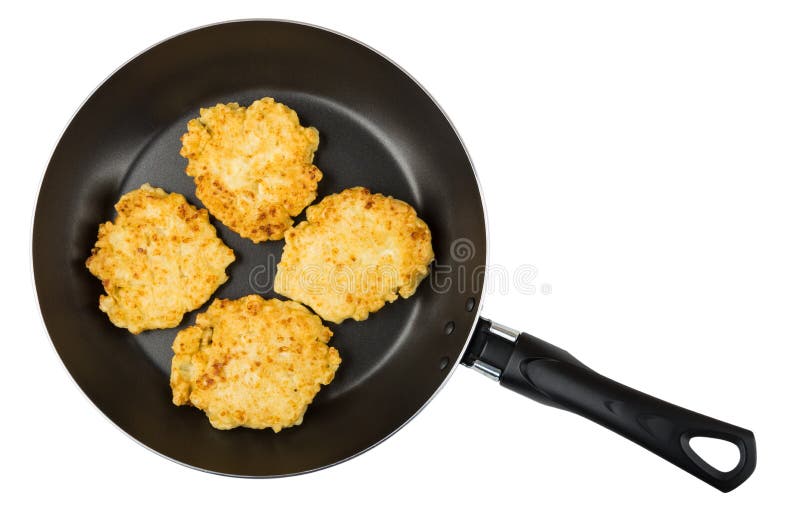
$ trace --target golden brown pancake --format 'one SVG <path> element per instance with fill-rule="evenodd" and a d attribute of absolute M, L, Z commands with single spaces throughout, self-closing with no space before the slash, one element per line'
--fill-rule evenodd
<path fill-rule="evenodd" d="M 224 269 L 235 260 L 234 252 L 224 244 L 209 221 L 207 210 L 194 208 L 182 195 L 175 193 L 167 194 L 164 190 L 145 184 L 140 189 L 124 194 L 115 207 L 118 213 L 116 220 L 100 225 L 97 241 L 85 266 L 101 281 L 106 293 L 100 296 L 100 308 L 116 326 L 125 328 L 135 334 L 148 329 L 172 328 L 178 325 L 185 313 L 201 306 L 228 277 Z"/>
<path fill-rule="evenodd" d="M 257 295 L 251 295 L 235 300 L 215 300 L 206 312 L 198 315 L 196 324 L 179 332 L 172 346 L 174 353 L 170 382 L 173 393 L 173 403 L 177 405 L 190 404 L 205 411 L 212 426 L 218 429 L 229 429 L 241 426 L 258 429 L 271 428 L 275 431 L 300 424 L 307 408 L 323 385 L 330 383 L 341 361 L 337 350 L 327 344 L 333 334 L 317 316 L 298 303 L 274 299 L 266 300 Z"/>
<path fill-rule="evenodd" d="M 301 126 L 296 111 L 267 97 L 256 101 L 248 107 L 241 107 L 237 103 L 221 104 L 200 110 L 200 117 L 188 122 L 188 130 L 182 137 L 182 147 L 180 154 L 189 161 L 185 173 L 195 178 L 196 194 L 210 213 L 238 234 L 255 242 L 281 239 L 286 229 L 292 226 L 294 217 L 316 198 L 317 183 L 322 179 L 322 173 L 312 162 L 319 143 L 318 129 Z"/>
<path fill-rule="evenodd" d="M 286 241 L 274 285 L 276 292 L 309 306 L 324 319 L 338 324 L 347 318 L 362 320 L 399 296 L 410 297 L 427 274 L 429 265 L 434 258 L 429 227 L 416 214 L 415 210 L 405 202 L 379 194 L 372 194 L 364 187 L 356 187 L 326 197 L 318 204 L 307 208 L 307 220 L 286 231 Z"/>

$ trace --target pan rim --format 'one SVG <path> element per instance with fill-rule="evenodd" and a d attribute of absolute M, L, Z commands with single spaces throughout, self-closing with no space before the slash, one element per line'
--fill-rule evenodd
<path fill-rule="evenodd" d="M 432 94 L 413 76 L 396 62 L 368 44 L 338 31 L 322 26 L 302 21 L 287 19 L 259 18 L 242 18 L 202 24 L 166 37 L 131 56 L 105 77 L 84 99 L 77 107 L 63 127 L 54 144 L 41 175 L 30 224 L 29 249 L 32 284 L 38 309 L 39 321 L 54 353 L 60 362 L 62 368 L 83 397 L 110 423 L 138 445 L 163 458 L 191 469 L 225 477 L 263 479 L 297 476 L 324 470 L 348 461 L 370 451 L 390 438 L 420 414 L 438 394 L 450 379 L 464 356 L 478 323 L 486 292 L 486 282 L 481 282 L 477 305 L 473 310 L 473 321 L 463 347 L 448 369 L 447 373 L 439 385 L 423 404 L 410 416 L 393 430 L 372 444 L 342 459 L 316 467 L 291 473 L 268 475 L 252 475 L 223 472 L 196 466 L 167 455 L 146 444 L 128 432 L 110 418 L 87 394 L 71 374 L 56 346 L 46 324 L 36 281 L 36 270 L 33 253 L 34 241 L 34 230 L 39 199 L 50 164 L 65 133 L 78 114 L 95 94 L 110 80 L 129 64 L 150 51 L 178 37 L 210 28 L 231 24 L 261 22 L 297 25 L 329 33 L 347 40 L 373 53 L 390 64 L 417 86 L 429 99 L 444 118 L 461 146 L 471 169 L 477 186 L 484 223 L 485 258 L 484 267 L 488 261 L 490 253 L 489 225 L 483 188 L 473 161 L 461 136 L 450 118 Z"/>

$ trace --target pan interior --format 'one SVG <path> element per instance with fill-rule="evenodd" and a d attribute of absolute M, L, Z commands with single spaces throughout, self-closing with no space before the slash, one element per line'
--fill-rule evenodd
<path fill-rule="evenodd" d="M 344 460 L 374 445 L 402 425 L 430 398 L 456 364 L 477 315 L 485 258 L 485 228 L 479 190 L 466 153 L 446 118 L 418 85 L 382 56 L 342 36 L 299 24 L 261 21 L 223 24 L 186 33 L 154 47 L 127 64 L 102 85 L 75 116 L 56 149 L 43 181 L 34 224 L 34 269 L 41 308 L 56 349 L 79 386 L 108 417 L 140 442 L 174 460 L 213 472 L 252 476 L 274 476 L 310 471 Z M 303 124 L 318 127 L 322 141 L 314 161 L 324 173 L 317 198 L 358 185 L 410 202 L 431 227 L 437 260 L 431 280 L 423 283 L 414 297 L 390 304 L 363 322 L 328 323 L 343 360 L 334 382 L 320 392 L 300 427 L 275 433 L 242 429 L 225 432 L 212 430 L 201 411 L 171 405 L 168 378 L 172 342 L 178 330 L 194 322 L 197 311 L 186 316 L 178 329 L 150 331 L 135 336 L 114 327 L 96 307 L 101 286 L 82 265 L 94 242 L 98 223 L 113 218 L 116 199 L 146 182 L 185 195 L 194 205 L 201 206 L 179 153 L 181 133 L 200 107 L 233 100 L 243 105 L 268 95 L 296 109 Z M 233 299 L 254 292 L 268 298 L 284 242 L 250 243 L 214 219 L 219 235 L 236 252 L 237 261 L 227 270 L 231 278 L 214 296 Z"/>
<path fill-rule="evenodd" d="M 273 87 L 220 93 L 199 106 L 209 106 L 219 102 L 237 102 L 247 106 L 254 100 L 268 95 L 298 111 L 302 125 L 313 125 L 321 131 L 320 147 L 314 161 L 324 172 L 316 202 L 326 195 L 359 185 L 399 198 L 413 205 L 421 202 L 412 177 L 405 173 L 400 161 L 393 156 L 390 145 L 355 116 L 333 102 L 311 94 L 300 94 Z M 380 312 L 381 318 L 358 323 L 348 320 L 338 325 L 326 323 L 335 333 L 331 344 L 339 349 L 347 360 L 337 373 L 335 383 L 317 397 L 317 403 L 332 399 L 351 388 L 364 378 L 391 354 L 391 346 L 399 344 L 421 309 L 420 298 L 412 297 L 386 306 Z M 117 196 L 149 183 L 182 194 L 199 208 L 203 203 L 195 196 L 193 179 L 185 175 L 186 160 L 179 155 L 181 135 L 185 132 L 187 123 L 198 112 L 194 109 L 177 118 L 147 143 L 126 172 Z M 215 293 L 214 297 L 234 299 L 254 292 L 268 298 L 277 296 L 271 288 L 284 245 L 284 240 L 255 244 L 237 234 L 211 216 L 212 221 L 219 235 L 236 254 L 236 260 L 228 269 L 230 280 Z M 172 355 L 171 346 L 176 330 L 155 330 L 132 337 L 142 351 L 165 373 L 169 372 Z M 181 328 L 194 322 L 196 313 L 205 310 L 211 301 L 201 309 L 186 316 Z M 113 204 L 109 204 L 106 218 L 114 218 Z M 295 222 L 306 218 L 302 213 Z M 101 292 L 99 284 L 95 290 Z"/>

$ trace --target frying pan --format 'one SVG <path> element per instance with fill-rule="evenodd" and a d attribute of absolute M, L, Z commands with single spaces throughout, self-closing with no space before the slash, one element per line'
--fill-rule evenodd
<path fill-rule="evenodd" d="M 756 461 L 755 439 L 750 431 L 674 406 L 603 377 L 560 348 L 480 317 L 487 249 L 485 214 L 480 188 L 467 153 L 451 123 L 426 91 L 399 67 L 374 50 L 341 34 L 300 23 L 259 20 L 218 24 L 183 33 L 146 50 L 111 75 L 85 102 L 64 132 L 45 172 L 35 212 L 32 249 L 36 289 L 45 326 L 66 368 L 91 401 L 122 430 L 157 453 L 194 468 L 222 474 L 253 477 L 274 477 L 308 472 L 336 464 L 368 450 L 402 427 L 434 396 L 459 364 L 473 367 L 508 388 L 537 401 L 577 413 L 633 441 L 724 492 L 735 488 L 753 472 Z M 114 327 L 97 307 L 102 285 L 83 267 L 101 222 L 113 218 L 113 205 L 121 195 L 147 182 L 184 195 L 199 205 L 179 151 L 181 133 L 200 107 L 233 100 L 245 105 L 267 94 L 297 110 L 303 124 L 314 124 L 322 133 L 315 162 L 324 172 L 319 198 L 358 184 L 411 203 L 431 227 L 436 261 L 432 275 L 411 299 L 394 302 L 364 321 L 331 326 L 343 362 L 332 384 L 323 388 L 307 412 L 303 425 L 279 433 L 242 429 L 221 432 L 211 428 L 201 410 L 172 406 L 168 375 L 175 329 L 150 331 L 135 335 Z M 282 251 L 283 241 L 254 245 L 215 221 L 217 231 L 238 257 L 228 271 L 231 279 L 216 292 L 218 298 L 237 298 L 254 292 L 274 297 L 269 284 Z M 739 464 L 725 473 L 710 466 L 693 451 L 688 441 L 697 435 L 730 441 L 739 448 Z M 194 322 L 197 311 L 185 316 L 181 328 Z"/>

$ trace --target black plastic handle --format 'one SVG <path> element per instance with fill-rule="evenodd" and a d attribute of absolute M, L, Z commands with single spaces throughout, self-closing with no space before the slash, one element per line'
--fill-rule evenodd
<path fill-rule="evenodd" d="M 473 365 L 478 361 L 480 368 L 498 375 L 501 385 L 537 401 L 581 415 L 635 442 L 723 492 L 731 491 L 742 483 L 753 473 L 756 463 L 756 447 L 753 432 L 671 404 L 616 382 L 593 371 L 565 351 L 528 334 L 520 334 L 514 342 L 491 333 L 488 321 L 483 321 L 472 341 L 465 364 Z M 690 447 L 689 442 L 693 437 L 705 437 L 721 439 L 735 444 L 739 450 L 739 462 L 732 470 L 724 472 L 709 465 Z"/>

